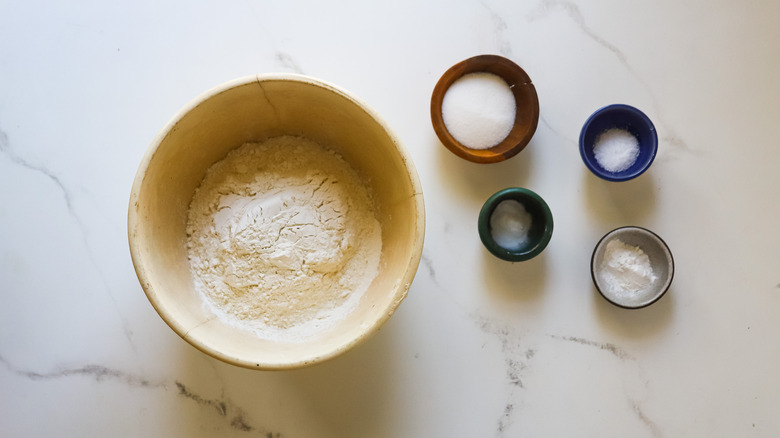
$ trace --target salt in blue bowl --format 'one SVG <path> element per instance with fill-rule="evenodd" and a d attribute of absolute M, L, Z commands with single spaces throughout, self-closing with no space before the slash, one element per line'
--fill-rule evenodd
<path fill-rule="evenodd" d="M 586 121 L 581 130 L 579 141 L 580 152 L 584 163 L 592 173 L 605 180 L 617 182 L 630 180 L 644 173 L 651 165 L 656 155 L 658 146 L 658 139 L 656 130 L 651 120 L 641 111 L 634 107 L 623 104 L 613 104 L 602 108 L 593 113 Z M 624 170 L 616 172 L 610 172 L 600 165 L 594 156 L 594 144 L 601 133 L 613 128 L 624 129 L 636 137 L 639 145 L 639 154 L 636 160 L 631 166 Z"/>

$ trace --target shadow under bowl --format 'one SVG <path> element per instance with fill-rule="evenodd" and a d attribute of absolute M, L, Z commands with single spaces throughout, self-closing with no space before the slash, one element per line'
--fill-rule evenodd
<path fill-rule="evenodd" d="M 537 128 L 539 116 L 539 104 L 537 92 L 530 78 L 524 70 L 509 59 L 495 55 L 480 55 L 465 60 L 453 66 L 444 73 L 433 90 L 430 109 L 433 128 L 443 145 L 457 156 L 475 163 L 491 163 L 500 162 L 512 157 L 522 151 L 532 138 Z M 451 85 L 460 78 L 470 73 L 492 73 L 502 78 L 510 88 L 513 94 L 516 106 L 515 120 L 507 137 L 496 145 L 487 149 L 475 149 L 467 147 L 457 140 L 447 129 L 443 119 L 442 108 L 444 97 Z"/>
<path fill-rule="evenodd" d="M 633 226 L 626 226 L 612 230 L 602 237 L 595 247 L 591 260 L 591 273 L 594 284 L 599 293 L 609 302 L 620 307 L 630 309 L 636 309 L 648 306 L 656 302 L 666 293 L 670 286 L 674 275 L 674 262 L 672 254 L 664 240 L 651 231 L 644 228 Z M 628 291 L 617 291 L 610 287 L 601 275 L 607 244 L 617 238 L 627 245 L 640 248 L 647 256 L 656 279 L 650 286 L 642 290 L 634 292 Z"/>
<path fill-rule="evenodd" d="M 545 201 L 537 194 L 529 189 L 513 187 L 501 190 L 490 197 L 484 204 L 480 212 L 478 220 L 478 228 L 480 239 L 487 250 L 500 259 L 512 262 L 526 261 L 540 254 L 547 247 L 553 232 L 553 218 L 551 210 Z M 504 247 L 497 243 L 492 234 L 491 218 L 497 206 L 505 200 L 514 200 L 522 204 L 531 217 L 531 223 L 527 233 L 527 237 L 518 248 L 510 249 Z"/>
<path fill-rule="evenodd" d="M 656 130 L 651 120 L 641 111 L 634 107 L 623 104 L 613 104 L 602 108 L 593 113 L 586 121 L 581 130 L 579 141 L 580 153 L 584 163 L 592 173 L 601 178 L 609 181 L 618 182 L 630 180 L 637 177 L 646 171 L 652 163 L 656 155 L 658 146 L 658 139 Z M 639 153 L 634 163 L 622 171 L 612 172 L 604 168 L 597 160 L 594 153 L 594 147 L 599 136 L 603 133 L 614 128 L 625 130 L 632 134 L 638 141 Z"/>

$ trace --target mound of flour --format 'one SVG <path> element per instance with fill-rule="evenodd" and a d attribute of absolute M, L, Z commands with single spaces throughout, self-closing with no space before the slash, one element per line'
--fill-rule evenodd
<path fill-rule="evenodd" d="M 380 223 L 376 219 L 371 195 L 355 171 L 336 153 L 303 137 L 281 136 L 258 143 L 248 143 L 233 151 L 209 169 L 191 202 L 187 226 L 189 259 L 195 286 L 212 312 L 224 321 L 254 331 L 263 338 L 290 340 L 304 338 L 345 318 L 357 305 L 361 297 L 377 274 L 382 247 Z"/>

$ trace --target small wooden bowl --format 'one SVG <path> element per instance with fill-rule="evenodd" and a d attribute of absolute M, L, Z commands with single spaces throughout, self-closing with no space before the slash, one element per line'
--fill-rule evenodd
<path fill-rule="evenodd" d="M 453 66 L 443 74 L 433 90 L 430 109 L 433 128 L 443 145 L 460 157 L 476 163 L 493 163 L 503 161 L 512 157 L 524 149 L 536 131 L 539 115 L 539 103 L 535 88 L 526 72 L 511 60 L 495 55 L 481 55 L 464 60 Z M 479 72 L 492 73 L 502 78 L 509 86 L 514 96 L 516 104 L 516 114 L 514 124 L 509 134 L 502 142 L 488 149 L 474 149 L 466 147 L 452 136 L 444 124 L 442 113 L 442 104 L 444 96 L 451 85 L 464 75 Z"/>

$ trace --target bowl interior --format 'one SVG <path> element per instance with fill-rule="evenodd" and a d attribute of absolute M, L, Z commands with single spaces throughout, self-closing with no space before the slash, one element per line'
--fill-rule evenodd
<path fill-rule="evenodd" d="M 496 193 L 485 202 L 480 212 L 478 223 L 478 227 L 480 238 L 486 248 L 497 257 L 509 261 L 523 261 L 531 259 L 541 253 L 547 246 L 551 238 L 553 230 L 553 220 L 551 211 L 548 205 L 539 195 L 532 191 L 524 188 L 507 188 Z M 498 244 L 492 236 L 490 221 L 492 215 L 499 204 L 506 200 L 516 200 L 522 204 L 531 217 L 531 225 L 524 243 L 518 249 L 508 249 Z"/>
<path fill-rule="evenodd" d="M 651 120 L 639 110 L 627 105 L 617 104 L 605 107 L 597 111 L 587 120 L 582 129 L 580 137 L 580 150 L 583 160 L 588 168 L 597 176 L 612 181 L 624 181 L 637 177 L 649 167 L 655 158 L 658 144 L 657 133 Z M 624 129 L 636 137 L 639 144 L 639 155 L 634 163 L 628 168 L 619 172 L 611 172 L 603 168 L 597 161 L 594 154 L 594 144 L 601 133 L 613 128 Z"/>
<path fill-rule="evenodd" d="M 424 215 L 421 189 L 413 165 L 394 136 L 369 109 L 340 89 L 315 79 L 294 75 L 272 75 L 244 78 L 209 91 L 181 111 L 155 139 L 139 169 L 131 195 L 128 226 L 131 251 L 138 276 L 149 299 L 162 318 L 183 338 L 201 350 L 227 362 L 251 368 L 275 369 L 297 367 L 321 361 L 345 351 L 366 337 L 386 320 L 405 297 L 419 262 L 424 230 Z M 285 134 L 304 136 L 338 151 L 371 186 L 377 204 L 383 244 L 379 273 L 363 297 L 357 309 L 341 323 L 305 342 L 280 342 L 261 339 L 252 333 L 223 323 L 205 308 L 193 285 L 187 255 L 185 229 L 189 204 L 207 169 L 231 150 L 245 143 Z"/>
<path fill-rule="evenodd" d="M 502 161 L 519 153 L 529 142 L 536 131 L 539 115 L 538 95 L 530 78 L 524 70 L 509 59 L 495 55 L 481 55 L 464 60 L 453 66 L 444 73 L 433 90 L 430 109 L 433 128 L 443 145 L 460 157 L 476 163 L 492 163 Z M 492 73 L 502 78 L 512 90 L 516 105 L 516 113 L 513 126 L 509 134 L 503 141 L 489 149 L 471 149 L 460 143 L 446 128 L 442 114 L 442 105 L 446 92 L 453 83 L 465 75 L 480 72 Z"/>
<path fill-rule="evenodd" d="M 616 229 L 606 234 L 595 247 L 591 262 L 591 270 L 594 283 L 601 295 L 609 301 L 619 306 L 629 308 L 640 308 L 652 304 L 663 296 L 670 286 L 674 273 L 674 264 L 672 254 L 665 242 L 654 233 L 644 228 L 630 226 Z M 648 257 L 654 273 L 657 278 L 650 288 L 641 293 L 634 296 L 628 296 L 624 294 L 615 294 L 607 287 L 602 282 L 599 272 L 602 265 L 607 244 L 614 239 L 618 239 L 628 245 L 639 247 Z"/>

